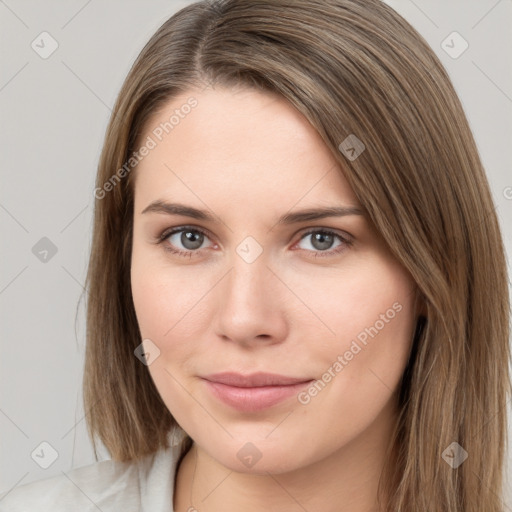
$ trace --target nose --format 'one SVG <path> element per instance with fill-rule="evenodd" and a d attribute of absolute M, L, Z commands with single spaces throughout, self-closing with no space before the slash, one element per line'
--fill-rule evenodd
<path fill-rule="evenodd" d="M 287 302 L 284 296 L 283 284 L 279 281 L 269 267 L 266 258 L 262 255 L 250 264 L 235 253 L 231 269 L 217 287 L 218 308 L 215 324 L 217 336 L 225 340 L 249 346 L 255 344 L 273 344 L 280 343 L 287 338 L 289 326 L 284 308 Z"/>

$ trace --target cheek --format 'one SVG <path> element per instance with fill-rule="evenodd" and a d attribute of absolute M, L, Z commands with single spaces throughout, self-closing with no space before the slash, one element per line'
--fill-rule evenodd
<path fill-rule="evenodd" d="M 142 339 L 150 339 L 160 350 L 159 364 L 166 360 L 172 360 L 174 364 L 179 364 L 194 348 L 193 340 L 199 340 L 204 336 L 198 331 L 200 324 L 197 318 L 198 312 L 202 309 L 198 306 L 194 307 L 197 300 L 191 300 L 197 295 L 189 290 L 185 291 L 175 282 L 168 282 L 164 285 L 148 272 L 145 279 L 137 279 L 132 284 L 132 289 L 135 311 Z"/>
<path fill-rule="evenodd" d="M 172 336 L 186 324 L 187 317 L 199 299 L 204 293 L 204 285 L 200 285 L 200 280 L 190 276 L 191 269 L 177 270 L 169 264 L 159 250 L 147 250 L 135 243 L 132 254 L 131 275 L 131 289 L 136 314 L 142 336 L 146 338 L 154 338 L 162 341 Z"/>
<path fill-rule="evenodd" d="M 356 386 L 365 379 L 367 384 L 380 380 L 392 389 L 399 380 L 406 365 L 412 343 L 415 319 L 413 305 L 414 297 L 413 292 L 414 284 L 406 272 L 394 263 L 383 259 L 374 259 L 357 271 L 345 272 L 337 279 L 333 279 L 331 274 L 324 284 L 321 279 L 316 281 L 317 287 L 322 293 L 308 293 L 309 304 L 329 330 L 323 329 L 325 335 L 316 337 L 316 342 L 309 347 L 311 354 L 319 364 L 317 370 L 322 373 L 330 371 L 346 377 L 334 379 L 338 382 L 333 388 L 339 385 L 344 386 L 350 381 L 350 386 Z M 332 287 L 333 281 L 341 284 Z M 336 368 L 332 368 L 336 362 Z"/>
<path fill-rule="evenodd" d="M 348 441 L 355 433 L 363 430 L 373 423 L 380 414 L 389 414 L 392 396 L 398 388 L 411 350 L 415 318 L 413 307 L 412 282 L 404 272 L 378 264 L 370 272 L 347 275 L 343 289 L 333 290 L 323 295 L 317 306 L 323 314 L 322 319 L 336 332 L 335 336 L 324 337 L 322 342 L 309 347 L 310 359 L 316 363 L 317 379 L 298 399 L 305 407 L 305 413 L 313 422 L 320 421 L 331 426 L 330 439 Z"/>
<path fill-rule="evenodd" d="M 172 371 L 179 369 L 180 373 L 193 372 L 192 364 L 194 355 L 206 337 L 205 330 L 209 324 L 206 320 L 209 310 L 212 306 L 212 296 L 208 292 L 214 284 L 207 274 L 203 275 L 191 266 L 179 269 L 169 264 L 165 257 L 155 251 L 145 250 L 134 245 L 131 272 L 131 287 L 136 316 L 142 339 L 149 339 L 159 348 L 159 357 L 148 367 L 158 388 L 162 389 L 158 382 L 165 386 L 171 385 L 166 369 Z"/>
<path fill-rule="evenodd" d="M 169 323 L 172 319 L 168 315 L 168 311 L 166 311 L 166 292 L 164 288 L 160 286 L 154 274 L 135 262 L 132 266 L 131 286 L 134 305 L 138 323 L 143 338 L 159 338 L 170 327 Z"/>
<path fill-rule="evenodd" d="M 184 411 L 188 411 L 190 407 L 190 396 L 183 391 L 181 375 L 194 372 L 190 365 L 191 357 L 197 348 L 193 340 L 199 340 L 205 337 L 198 330 L 201 323 L 197 321 L 197 315 L 201 308 L 195 305 L 204 293 L 190 278 L 175 271 L 171 272 L 150 254 L 134 251 L 132 258 L 131 283 L 133 300 L 137 319 L 142 339 L 148 339 L 158 347 L 159 354 L 147 368 L 152 379 L 163 401 L 178 422 L 185 421 L 187 416 L 182 417 Z"/>

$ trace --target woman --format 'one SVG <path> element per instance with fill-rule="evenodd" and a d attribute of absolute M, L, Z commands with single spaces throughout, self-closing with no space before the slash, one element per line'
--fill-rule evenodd
<path fill-rule="evenodd" d="M 0 502 L 2 510 L 120 509 L 192 511 L 285 509 L 292 510 L 501 512 L 507 396 L 510 392 L 509 303 L 504 249 L 487 180 L 464 112 L 446 72 L 423 38 L 393 10 L 377 0 L 279 0 L 263 2 L 227 0 L 195 2 L 166 21 L 143 49 L 123 85 L 109 125 L 97 175 L 94 231 L 88 276 L 88 320 L 84 399 L 90 436 L 104 444 L 113 458 L 63 475 L 15 489 Z"/>

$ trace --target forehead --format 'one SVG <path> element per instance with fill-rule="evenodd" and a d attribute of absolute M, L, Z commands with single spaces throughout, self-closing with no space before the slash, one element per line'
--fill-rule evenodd
<path fill-rule="evenodd" d="M 171 99 L 149 119 L 139 139 L 142 143 L 151 139 L 155 145 L 139 163 L 135 172 L 135 192 L 136 202 L 173 198 L 175 194 L 187 197 L 197 203 L 199 197 L 221 202 L 228 200 L 253 204 L 280 205 L 288 209 L 300 200 L 303 205 L 339 202 L 348 205 L 358 205 L 357 199 L 341 172 L 340 166 L 319 135 L 302 114 L 280 96 L 251 89 L 208 89 L 202 91 L 192 90 Z"/>

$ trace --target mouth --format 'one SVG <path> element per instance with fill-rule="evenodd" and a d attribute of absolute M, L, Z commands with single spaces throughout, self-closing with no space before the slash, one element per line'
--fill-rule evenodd
<path fill-rule="evenodd" d="M 264 410 L 293 397 L 302 389 L 315 380 L 310 378 L 299 378 L 267 373 L 259 373 L 248 375 L 227 372 L 225 373 L 213 374 L 202 378 L 212 395 L 225 404 L 240 411 L 247 412 L 254 412 Z"/>

